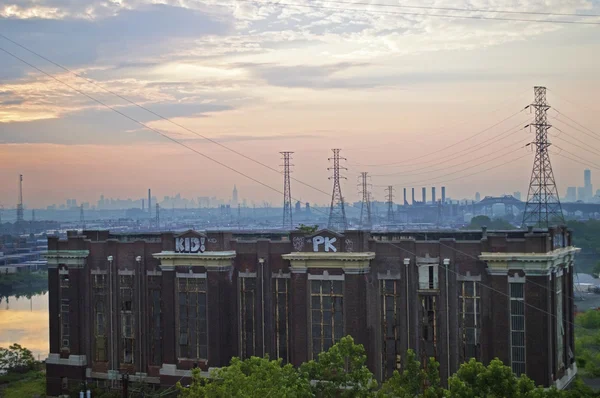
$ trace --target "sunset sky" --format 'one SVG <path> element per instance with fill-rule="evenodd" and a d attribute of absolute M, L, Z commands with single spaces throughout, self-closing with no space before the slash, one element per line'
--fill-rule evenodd
<path fill-rule="evenodd" d="M 281 191 L 283 176 L 202 138 L 209 138 L 273 168 L 280 169 L 279 151 L 294 151 L 294 177 L 318 189 L 292 182 L 292 197 L 314 203 L 326 203 L 331 189 L 327 167 L 332 148 L 341 148 L 348 168 L 343 190 L 348 202 L 357 200 L 357 176 L 362 170 L 372 173 L 374 199 L 384 200 L 384 186 L 415 188 L 446 185 L 449 197 L 458 198 L 519 192 L 526 196 L 534 154 L 523 147 L 534 135 L 527 129 L 518 130 L 533 118 L 525 106 L 533 101 L 533 85 L 548 86 L 548 102 L 559 111 L 549 110 L 550 122 L 561 130 L 551 130 L 552 161 L 561 197 L 569 185 L 583 185 L 583 171 L 589 164 L 596 189 L 600 187 L 600 18 L 450 11 L 379 6 L 385 4 L 600 15 L 600 2 L 583 0 L 359 1 L 284 0 L 280 2 L 235 0 L 162 0 L 0 0 L 0 34 L 198 134 L 182 129 L 123 100 L 0 37 L 0 202 L 6 210 L 16 204 L 18 174 L 24 174 L 25 205 L 29 208 L 64 202 L 66 198 L 95 202 L 99 196 L 142 198 L 150 187 L 158 198 L 168 195 L 229 197 L 234 183 L 247 201 L 281 203 L 281 195 L 196 153 L 202 153 Z M 197 151 L 192 151 L 108 109 L 2 51 L 9 52 L 71 86 Z M 437 17 L 413 14 L 464 15 L 476 17 L 581 21 L 594 24 L 563 24 Z"/>

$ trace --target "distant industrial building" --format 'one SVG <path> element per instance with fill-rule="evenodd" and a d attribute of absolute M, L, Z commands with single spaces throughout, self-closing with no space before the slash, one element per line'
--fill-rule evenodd
<path fill-rule="evenodd" d="M 69 232 L 67 239 L 48 238 L 50 337 L 50 353 L 46 363 L 48 396 L 64 394 L 68 386 L 93 381 L 106 385 L 128 373 L 129 380 L 165 385 L 188 381 L 194 366 L 204 371 L 229 364 L 231 357 L 270 356 L 297 365 L 314 358 L 347 334 L 367 349 L 368 366 L 380 381 L 405 365 L 407 349 L 413 349 L 422 361 L 434 356 L 440 363 L 442 381 L 458 370 L 460 364 L 473 357 L 486 363 L 497 356 L 517 374 L 526 373 L 537 385 L 566 387 L 578 372 L 574 358 L 573 307 L 573 260 L 578 249 L 571 247 L 571 233 L 562 227 L 547 230 L 410 232 L 382 233 L 353 230 L 340 234 L 325 229 L 309 235 L 296 230 L 290 233 L 207 232 L 114 234 L 104 231 Z"/>

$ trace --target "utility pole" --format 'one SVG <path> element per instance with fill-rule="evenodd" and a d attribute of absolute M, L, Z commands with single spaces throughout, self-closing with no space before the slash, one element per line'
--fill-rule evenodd
<path fill-rule="evenodd" d="M 389 186 L 386 190 L 387 194 L 387 220 L 388 224 L 392 224 L 394 223 L 394 219 L 393 198 L 393 193 L 394 189 L 393 186 Z"/>
<path fill-rule="evenodd" d="M 23 223 L 24 219 L 23 208 L 23 193 L 22 189 L 23 175 L 19 174 L 19 191 L 18 195 L 17 212 L 17 219 L 16 221 L 19 226 Z"/>
<path fill-rule="evenodd" d="M 294 152 L 285 151 L 280 153 L 283 157 L 283 162 L 284 186 L 284 195 L 283 218 L 283 226 L 282 224 L 284 230 L 292 230 L 293 228 L 292 210 L 291 193 L 290 168 L 292 165 L 290 164 L 291 156 Z"/>
<path fill-rule="evenodd" d="M 551 144 L 548 140 L 548 130 L 551 126 L 547 121 L 547 112 L 550 107 L 546 101 L 546 87 L 535 86 L 534 91 L 535 102 L 529 105 L 535 109 L 535 117 L 534 122 L 528 126 L 535 126 L 536 137 L 534 141 L 526 145 L 536 146 L 536 152 L 529 187 L 527 200 L 523 216 L 523 226 L 547 227 L 553 222 L 565 222 L 551 165 L 548 148 Z"/>
<path fill-rule="evenodd" d="M 81 204 L 80 207 L 80 224 L 83 231 L 86 227 L 85 225 L 84 212 L 83 204 Z"/>
<path fill-rule="evenodd" d="M 329 161 L 333 160 L 333 167 L 327 169 L 329 170 L 333 170 L 333 175 L 329 179 L 333 179 L 333 189 L 329 217 L 328 228 L 337 231 L 345 231 L 347 227 L 347 222 L 344 205 L 344 200 L 341 191 L 340 179 L 346 178 L 340 175 L 340 170 L 347 170 L 347 168 L 340 166 L 340 160 L 347 160 L 339 155 L 341 149 L 332 149 L 333 153 L 333 158 L 328 158 Z"/>
<path fill-rule="evenodd" d="M 361 172 L 359 187 L 360 187 L 360 193 L 362 197 L 361 204 L 361 210 L 359 224 L 362 229 L 371 229 L 372 225 L 371 213 L 370 192 L 369 190 L 370 184 L 368 184 L 368 172 Z"/>

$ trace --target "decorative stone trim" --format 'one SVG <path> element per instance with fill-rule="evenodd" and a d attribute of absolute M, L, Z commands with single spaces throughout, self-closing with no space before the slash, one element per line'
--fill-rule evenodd
<path fill-rule="evenodd" d="M 546 275 L 564 264 L 568 264 L 573 261 L 574 255 L 581 250 L 575 247 L 567 247 L 544 253 L 493 253 L 485 252 L 480 255 L 479 259 L 486 262 L 488 267 L 488 272 L 493 275 L 506 275 L 508 271 L 512 269 L 521 270 L 530 275 Z"/>
<path fill-rule="evenodd" d="M 439 265 L 440 261 L 439 257 L 435 257 L 435 258 L 426 256 L 428 257 L 418 257 L 416 258 L 416 262 L 418 266 L 425 265 Z"/>
<path fill-rule="evenodd" d="M 331 275 L 325 270 L 322 275 L 314 274 L 308 274 L 308 280 L 336 280 L 341 281 L 345 280 L 344 274 L 340 275 Z"/>
<path fill-rule="evenodd" d="M 176 365 L 172 364 L 163 364 L 159 372 L 161 376 L 174 376 L 184 378 L 182 377 L 187 377 L 192 378 L 192 370 L 187 370 L 177 369 Z M 211 371 L 216 368 L 209 368 L 208 371 L 200 371 L 200 375 L 204 377 L 209 377 Z"/>
<path fill-rule="evenodd" d="M 255 272 L 239 272 L 238 275 L 239 277 L 244 278 L 255 278 L 257 277 L 257 273 Z"/>
<path fill-rule="evenodd" d="M 143 382 L 153 384 L 160 384 L 160 377 L 149 376 L 145 373 L 136 372 L 135 374 L 129 376 L 129 380 L 133 382 Z M 103 372 L 93 372 L 91 368 L 86 368 L 86 378 L 98 379 L 103 380 L 112 380 L 113 376 Z"/>
<path fill-rule="evenodd" d="M 106 270 L 94 269 L 90 271 L 91 276 L 92 275 L 107 275 L 107 271 Z"/>
<path fill-rule="evenodd" d="M 272 273 L 272 278 L 275 279 L 289 279 L 291 278 L 291 274 L 289 273 L 285 273 L 279 272 L 277 273 Z"/>
<path fill-rule="evenodd" d="M 307 268 L 330 268 L 341 269 L 350 274 L 355 274 L 368 273 L 370 269 L 370 261 L 375 258 L 375 252 L 343 253 L 309 252 L 297 252 L 299 253 L 283 254 L 282 258 L 290 261 L 292 273 L 305 273 Z"/>
<path fill-rule="evenodd" d="M 526 283 L 526 277 L 514 276 L 508 276 L 508 283 Z"/>
<path fill-rule="evenodd" d="M 84 268 L 85 266 L 86 260 L 89 254 L 89 250 L 50 250 L 41 256 L 46 257 L 49 269 L 58 268 L 58 266 L 63 264 L 71 268 Z"/>
<path fill-rule="evenodd" d="M 162 276 L 162 272 L 160 271 L 147 271 L 146 274 L 148 276 Z"/>
<path fill-rule="evenodd" d="M 481 275 L 472 276 L 470 273 L 470 271 L 467 271 L 465 275 L 458 274 L 456 278 L 457 281 L 471 281 L 480 282 L 482 279 Z"/>
<path fill-rule="evenodd" d="M 133 270 L 119 270 L 118 273 L 118 275 L 128 275 L 133 276 L 135 275 L 135 271 Z"/>
<path fill-rule="evenodd" d="M 202 279 L 206 279 L 207 277 L 207 273 L 194 273 L 191 272 L 187 273 L 176 273 L 176 277 L 179 278 L 183 278 Z"/>
<path fill-rule="evenodd" d="M 152 255 L 161 261 L 160 269 L 164 271 L 173 270 L 176 266 L 199 267 L 204 267 L 210 270 L 227 270 L 232 267 L 232 262 L 236 255 L 235 251 L 206 252 L 200 253 L 178 253 L 171 251 L 165 251 L 158 253 Z"/>
<path fill-rule="evenodd" d="M 73 366 L 86 366 L 87 362 L 86 355 L 71 355 L 67 358 L 60 358 L 60 354 L 50 353 L 46 360 L 46 364 L 56 365 Z"/>

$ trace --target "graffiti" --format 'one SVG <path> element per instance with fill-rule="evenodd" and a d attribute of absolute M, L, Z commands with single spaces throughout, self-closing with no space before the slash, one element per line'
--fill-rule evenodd
<path fill-rule="evenodd" d="M 302 237 L 294 237 L 293 240 L 293 244 L 294 250 L 298 252 L 303 250 L 304 246 L 304 238 Z"/>
<path fill-rule="evenodd" d="M 353 241 L 350 239 L 346 239 L 345 242 L 345 248 L 346 252 L 353 252 Z"/>
<path fill-rule="evenodd" d="M 207 239 L 203 237 L 197 238 L 199 237 L 194 237 L 188 238 L 179 237 L 175 239 L 175 252 L 180 253 L 196 253 L 200 252 L 201 253 L 205 251 L 205 239 Z"/>

